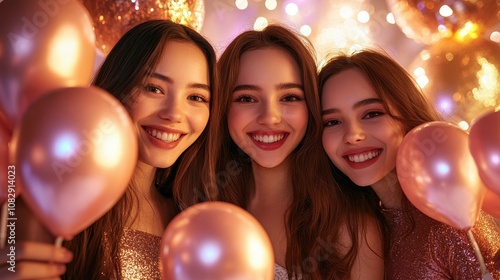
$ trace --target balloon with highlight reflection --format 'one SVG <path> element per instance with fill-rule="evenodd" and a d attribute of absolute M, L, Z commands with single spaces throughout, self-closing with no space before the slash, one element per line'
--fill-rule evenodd
<path fill-rule="evenodd" d="M 480 176 L 487 188 L 499 195 L 500 195 L 500 111 L 486 113 L 474 120 L 469 133 L 469 148 L 478 168 Z"/>
<path fill-rule="evenodd" d="M 406 196 L 413 205 L 423 213 L 432 218 L 459 229 L 467 230 L 473 226 L 479 214 L 485 190 L 484 186 L 480 178 L 474 161 L 468 149 L 468 134 L 455 125 L 440 121 L 436 121 L 417 126 L 408 133 L 403 140 L 398 150 L 396 166 L 398 179 Z"/>
<path fill-rule="evenodd" d="M 7 201 L 8 187 L 7 188 L 8 183 L 8 179 L 9 151 L 9 144 L 11 137 L 10 133 L 7 128 L 0 124 L 0 182 L 0 204 Z M 16 170 L 11 170 L 12 173 Z"/>
<path fill-rule="evenodd" d="M 92 74 L 95 55 L 95 38 L 90 17 L 83 5 L 76 0 L 39 1 L 27 0 L 3 0 L 0 10 L 0 116 L 11 131 L 28 106 L 35 100 L 49 91 L 62 87 L 85 86 L 89 84 Z"/>
<path fill-rule="evenodd" d="M 485 194 L 482 207 L 483 211 L 484 211 L 489 214 L 493 217 L 498 220 L 500 220 L 500 195 L 498 195 L 489 189 L 487 188 L 485 192 Z"/>
<path fill-rule="evenodd" d="M 246 211 L 232 204 L 221 202 L 205 202 L 190 207 L 183 211 L 170 222 L 163 235 L 160 252 L 162 276 L 164 280 L 199 279 L 210 279 L 227 280 L 231 279 L 250 280 L 272 280 L 274 276 L 274 258 L 273 249 L 269 237 L 258 221 Z"/>
<path fill-rule="evenodd" d="M 124 193 L 135 168 L 138 156 L 137 137 L 128 113 L 119 101 L 105 91 L 96 87 L 74 87 L 57 89 L 41 97 L 28 108 L 19 125 L 14 131 L 11 142 L 16 171 L 16 182 L 23 188 L 22 196 L 26 203 L 53 235 L 68 240 L 90 225 L 108 211 Z"/>
<path fill-rule="evenodd" d="M 473 39 L 480 37 L 484 31 L 496 25 L 500 20 L 500 2 L 495 0 L 386 0 L 388 8 L 392 13 L 396 22 L 406 36 L 416 42 L 431 45 L 443 38 L 458 37 L 465 37 Z"/>
<path fill-rule="evenodd" d="M 200 32 L 203 23 L 205 8 L 203 0 L 134 0 L 81 0 L 90 13 L 94 26 L 96 37 L 96 46 L 103 51 L 107 55 L 112 48 L 125 32 L 134 26 L 147 20 L 160 19 L 168 19 L 180 24 L 186 25 Z"/>
<path fill-rule="evenodd" d="M 444 39 L 436 44 L 421 52 L 408 68 L 422 88 L 424 93 L 447 121 L 457 123 L 466 130 L 473 119 L 485 112 L 492 110 L 500 104 L 500 46 L 493 42 L 483 39 L 461 42 L 450 39 Z"/>

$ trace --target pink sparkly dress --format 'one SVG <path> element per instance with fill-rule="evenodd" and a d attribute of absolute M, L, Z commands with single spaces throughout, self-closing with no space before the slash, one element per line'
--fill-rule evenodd
<path fill-rule="evenodd" d="M 103 277 L 109 279 L 132 280 L 161 280 L 160 267 L 160 261 L 159 252 L 161 244 L 161 237 L 152 234 L 137 230 L 125 229 L 121 238 L 118 258 L 121 268 L 121 276 L 113 276 L 102 274 Z"/>
<path fill-rule="evenodd" d="M 423 279 L 436 280 L 447 279 L 462 280 L 482 279 L 479 263 L 466 232 L 439 222 L 425 215 L 413 207 L 409 214 L 414 218 L 415 226 L 411 232 L 411 224 L 401 210 L 382 210 L 388 223 L 391 236 L 389 259 L 386 274 L 386 279 L 403 280 L 419 280 Z M 474 236 L 482 253 L 487 268 L 495 279 L 500 279 L 500 271 L 494 269 L 493 257 L 500 248 L 500 229 L 489 215 L 482 213 L 472 230 Z"/>

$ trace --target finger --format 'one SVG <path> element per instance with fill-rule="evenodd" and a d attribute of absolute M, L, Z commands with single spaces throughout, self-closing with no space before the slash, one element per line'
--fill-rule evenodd
<path fill-rule="evenodd" d="M 54 264 L 31 262 L 23 262 L 18 264 L 9 271 L 7 271 L 7 267 L 0 268 L 0 278 L 3 280 L 8 280 L 31 279 L 60 279 L 59 276 L 65 273 L 66 269 L 65 265 L 59 264 Z"/>
<path fill-rule="evenodd" d="M 35 242 L 23 242 L 15 246 L 8 246 L 2 250 L 2 254 L 0 256 L 0 263 L 4 264 L 10 261 L 14 260 L 16 262 L 25 260 L 30 261 L 57 262 L 55 263 L 67 263 L 71 261 L 74 255 L 67 249 L 63 247 L 56 247 L 52 244 L 43 243 Z"/>

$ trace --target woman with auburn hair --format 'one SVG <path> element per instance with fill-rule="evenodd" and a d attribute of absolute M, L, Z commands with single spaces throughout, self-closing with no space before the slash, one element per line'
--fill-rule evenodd
<path fill-rule="evenodd" d="M 271 239 L 275 256 L 275 279 L 383 279 L 382 236 L 373 214 L 360 197 L 346 196 L 333 179 L 328 160 L 321 146 L 322 123 L 320 113 L 320 105 L 316 82 L 316 66 L 310 45 L 307 41 L 287 28 L 272 24 L 261 31 L 246 31 L 235 38 L 224 51 L 217 63 L 221 80 L 221 128 L 220 154 L 218 161 L 220 199 L 248 210 L 263 226 Z"/>
<path fill-rule="evenodd" d="M 113 48 L 103 63 L 92 84 L 105 90 L 122 102 L 130 115 L 139 140 L 139 154 L 137 166 L 124 196 L 108 213 L 64 245 L 72 251 L 74 258 L 67 266 L 67 270 L 64 275 L 64 265 L 50 275 L 44 275 L 51 263 L 42 268 L 26 263 L 24 270 L 33 273 L 36 268 L 38 274 L 30 277 L 48 278 L 63 275 L 63 279 L 160 279 L 159 256 L 161 237 L 167 225 L 180 210 L 201 201 L 214 199 L 217 193 L 214 179 L 216 139 L 207 135 L 218 136 L 218 120 L 213 117 L 218 115 L 214 104 L 218 103 L 218 94 L 215 53 L 208 41 L 195 31 L 185 26 L 166 20 L 153 20 L 139 24 L 126 33 Z M 37 254 L 38 244 L 27 244 L 32 255 L 26 259 L 52 261 L 51 254 L 61 248 L 45 248 Z M 55 259 L 63 265 L 67 260 Z"/>
<path fill-rule="evenodd" d="M 426 216 L 412 205 L 402 191 L 396 172 L 396 158 L 398 149 L 405 135 L 416 126 L 441 119 L 432 106 L 426 99 L 415 82 L 405 69 L 384 53 L 370 50 L 363 50 L 350 55 L 339 55 L 332 58 L 319 72 L 319 87 L 321 94 L 323 125 L 323 145 L 337 172 L 354 189 L 371 189 L 376 193 L 370 201 L 371 205 L 380 204 L 380 212 L 384 215 L 382 222 L 387 224 L 389 233 L 386 237 L 389 247 L 386 277 L 392 279 L 482 279 L 480 265 L 465 231 L 457 229 Z M 482 212 L 472 231 L 476 237 L 487 266 L 495 279 L 500 279 L 500 271 L 494 267 L 494 256 L 500 247 L 500 231 L 491 217 Z"/>
<path fill-rule="evenodd" d="M 207 125 L 213 104 L 217 102 L 216 58 L 212 45 L 198 33 L 188 27 L 165 20 L 155 20 L 140 24 L 126 33 L 109 53 L 92 84 L 106 90 L 117 97 L 127 108 L 136 127 L 139 139 L 139 164 L 125 195 L 112 210 L 69 243 L 76 259 L 67 267 L 66 279 L 75 279 L 84 274 L 90 279 L 159 279 L 159 249 L 163 232 L 169 222 L 181 209 L 205 199 L 213 199 L 216 191 L 212 175 L 214 171 L 213 158 L 214 139 L 207 135 L 217 135 L 217 122 Z"/>

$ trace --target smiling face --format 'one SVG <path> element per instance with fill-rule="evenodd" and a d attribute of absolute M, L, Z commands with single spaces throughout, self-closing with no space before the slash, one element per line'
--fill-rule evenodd
<path fill-rule="evenodd" d="M 271 168 L 280 165 L 293 151 L 299 144 L 304 136 L 307 128 L 308 110 L 304 97 L 304 92 L 298 65 L 288 53 L 280 49 L 270 48 L 246 52 L 241 57 L 239 73 L 232 95 L 232 100 L 228 114 L 228 123 L 230 135 L 235 143 L 260 166 Z"/>
<path fill-rule="evenodd" d="M 173 41 L 166 45 L 160 61 L 154 70 L 151 76 L 146 78 L 145 82 L 139 86 L 140 93 L 133 103 L 128 105 L 128 111 L 137 130 L 139 139 L 139 161 L 155 167 L 164 168 L 172 166 L 178 158 L 200 135 L 205 128 L 209 117 L 209 102 L 210 98 L 208 64 L 202 51 L 195 45 L 190 43 Z"/>
<path fill-rule="evenodd" d="M 387 114 L 382 102 L 365 76 L 358 69 L 348 69 L 328 79 L 322 89 L 322 115 L 324 126 L 322 141 L 326 152 L 334 164 L 356 184 L 362 186 L 368 186 L 380 181 L 395 169 L 397 152 L 404 136 L 401 125 Z"/>

